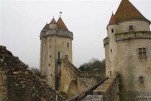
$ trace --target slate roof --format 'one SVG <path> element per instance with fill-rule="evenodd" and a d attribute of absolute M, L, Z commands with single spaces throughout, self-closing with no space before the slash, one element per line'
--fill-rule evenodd
<path fill-rule="evenodd" d="M 115 15 L 116 16 L 112 15 L 108 25 L 113 24 L 116 22 L 118 23 L 119 22 L 130 20 L 136 19 L 135 20 L 137 19 L 140 20 L 145 20 L 149 22 L 151 22 L 145 18 L 137 9 L 138 8 L 134 8 L 136 7 L 128 0 L 122 0 L 115 14 Z"/>
<path fill-rule="evenodd" d="M 49 24 L 46 23 L 46 24 L 43 29 L 49 29 Z"/>
<path fill-rule="evenodd" d="M 61 17 L 60 16 L 57 22 L 58 28 L 59 29 L 61 29 L 68 30 L 68 29 L 63 21 Z"/>
<path fill-rule="evenodd" d="M 55 21 L 54 16 L 50 23 L 51 24 L 56 24 L 56 19 Z"/>
<path fill-rule="evenodd" d="M 117 22 L 116 18 L 114 14 L 112 14 L 108 25 L 118 24 L 117 23 Z"/>

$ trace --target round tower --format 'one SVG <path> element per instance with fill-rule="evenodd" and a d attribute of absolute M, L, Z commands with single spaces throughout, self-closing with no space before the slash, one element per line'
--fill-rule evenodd
<path fill-rule="evenodd" d="M 137 100 L 135 101 L 141 100 L 140 96 L 141 94 L 142 100 L 146 96 L 151 97 L 151 86 L 150 88 L 151 80 L 151 71 L 150 73 L 151 67 L 151 44 L 150 46 L 151 41 L 150 22 L 150 21 L 145 18 L 133 5 L 129 0 L 122 0 L 114 16 L 113 14 L 107 27 L 108 33 L 108 37 L 104 39 L 105 54 L 106 66 L 106 75 L 110 77 L 114 76 L 118 73 L 120 75 L 121 83 L 120 89 L 121 91 L 121 100 L 124 101 L 128 101 Z M 114 22 L 113 24 L 111 23 L 110 25 L 110 22 Z"/>
<path fill-rule="evenodd" d="M 60 70 L 57 64 L 59 63 L 60 59 L 65 59 L 72 63 L 72 47 L 73 33 L 68 30 L 61 17 L 60 16 L 57 22 L 56 22 L 54 18 L 52 19 L 50 23 L 45 25 L 45 26 L 42 30 L 40 35 L 41 43 L 41 61 L 40 59 L 41 66 L 40 64 L 41 73 L 46 76 L 46 80 L 51 87 L 55 89 L 57 89 L 57 85 L 59 73 L 57 72 Z"/>
<path fill-rule="evenodd" d="M 119 32 L 118 31 L 118 26 L 115 15 L 112 13 L 110 20 L 107 27 L 108 39 L 107 39 L 110 43 L 107 45 L 105 45 L 105 49 L 106 47 L 108 51 L 109 52 L 105 51 L 106 57 L 106 66 L 107 64 L 106 68 L 107 66 L 106 71 L 106 75 L 110 77 L 112 76 L 114 69 L 113 71 L 114 68 L 113 67 L 115 67 L 115 63 L 114 65 L 117 52 L 116 47 L 115 33 Z M 111 64 L 112 64 L 112 69 L 111 67 L 110 63 Z"/>

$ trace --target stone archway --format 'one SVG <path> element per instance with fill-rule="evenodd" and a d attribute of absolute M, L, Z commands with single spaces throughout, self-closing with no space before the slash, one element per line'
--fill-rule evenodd
<path fill-rule="evenodd" d="M 68 98 L 69 98 L 77 94 L 78 92 L 77 81 L 76 80 L 72 80 L 69 85 L 68 92 Z"/>

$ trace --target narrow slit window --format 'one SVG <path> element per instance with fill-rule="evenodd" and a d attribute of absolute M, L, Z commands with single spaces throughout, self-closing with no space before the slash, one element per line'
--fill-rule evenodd
<path fill-rule="evenodd" d="M 67 43 L 67 47 L 69 48 L 69 43 Z"/>
<path fill-rule="evenodd" d="M 58 52 L 58 60 L 60 60 L 60 52 Z"/>
<path fill-rule="evenodd" d="M 111 32 L 114 33 L 114 29 L 111 29 Z"/>

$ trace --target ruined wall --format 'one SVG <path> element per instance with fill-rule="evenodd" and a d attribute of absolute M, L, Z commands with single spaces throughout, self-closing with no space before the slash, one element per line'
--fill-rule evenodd
<path fill-rule="evenodd" d="M 95 71 L 84 72 L 80 72 L 80 74 L 77 79 L 78 84 L 78 88 L 79 88 L 81 92 L 88 89 L 94 85 L 99 81 L 103 79 L 104 77 L 105 79 L 105 72 L 104 71 L 102 72 L 99 70 L 93 70 Z"/>
<path fill-rule="evenodd" d="M 61 76 L 60 74 L 61 78 L 61 85 L 60 83 L 61 89 L 60 87 L 61 91 L 62 91 L 67 93 L 68 91 L 69 86 L 72 80 L 77 80 L 78 74 L 79 73 L 78 69 L 74 69 L 75 67 L 67 61 L 63 60 L 61 60 L 61 65 L 60 63 L 61 67 Z"/>
<path fill-rule="evenodd" d="M 3 79 L 1 78 L 5 76 L 1 76 L 0 81 L 1 82 L 5 83 L 6 82 L 6 89 L 2 91 L 7 91 L 6 97 L 8 101 L 64 101 L 64 99 L 54 90 L 47 85 L 46 82 L 41 79 L 33 74 L 25 64 L 21 62 L 18 58 L 13 56 L 12 53 L 5 49 L 7 48 L 3 46 L 0 46 L 0 69 L 1 73 L 6 75 L 6 79 Z M 4 86 L 0 85 L 0 89 L 2 86 L 4 89 Z M 4 93 L 0 93 L 1 95 Z M 5 82 L 3 82 L 4 80 Z"/>
<path fill-rule="evenodd" d="M 73 65 L 68 61 L 64 60 L 61 60 L 60 66 L 61 70 L 60 81 L 60 92 L 63 92 L 67 94 L 68 96 L 68 98 L 73 96 L 83 91 L 88 89 L 97 83 L 97 82 L 105 77 L 105 73 L 104 73 L 99 70 L 97 70 L 89 72 L 82 72 L 80 71 Z"/>
<path fill-rule="evenodd" d="M 6 77 L 5 72 L 0 69 L 0 101 L 6 101 L 7 99 L 7 88 L 6 85 L 7 87 L 6 81 Z M 1 60 L 0 59 L 0 61 L 1 61 Z M 1 67 L 1 66 L 0 65 L 0 67 Z"/>
<path fill-rule="evenodd" d="M 99 86 L 93 91 L 93 95 L 97 95 L 95 96 L 99 95 L 98 96 L 102 95 L 103 99 L 103 100 L 100 99 L 99 101 L 122 101 L 124 100 L 120 100 L 119 97 L 119 75 L 114 75 L 116 76 L 113 76 L 106 80 L 103 84 Z M 133 101 L 131 100 L 126 100 L 129 101 Z M 93 100 L 95 100 L 94 98 Z"/>

